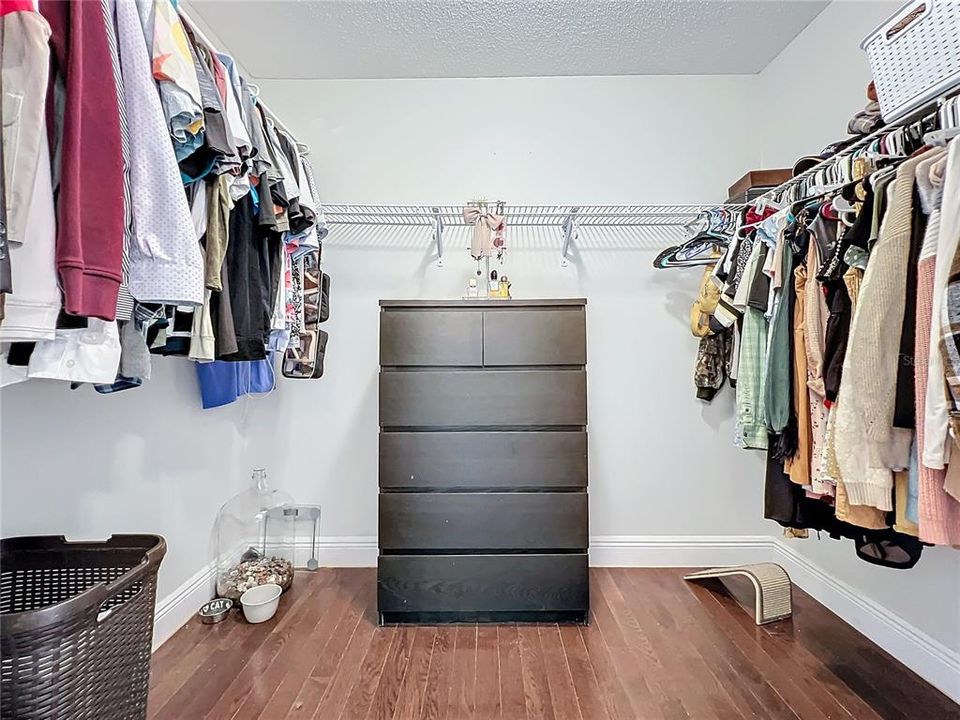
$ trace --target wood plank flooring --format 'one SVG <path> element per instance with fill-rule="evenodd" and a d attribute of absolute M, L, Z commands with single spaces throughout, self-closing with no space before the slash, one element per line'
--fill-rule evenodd
<path fill-rule="evenodd" d="M 237 615 L 210 627 L 193 620 L 154 654 L 149 709 L 150 720 L 300 720 L 522 719 L 527 720 L 770 720 L 960 720 L 960 708 L 848 625 L 795 588 L 793 619 L 759 628 L 729 593 L 683 582 L 683 569 L 591 569 L 591 622 L 589 627 L 544 625 L 376 626 L 375 569 L 326 569 L 300 575 L 283 599 L 276 619 L 261 625 L 248 625 Z"/>

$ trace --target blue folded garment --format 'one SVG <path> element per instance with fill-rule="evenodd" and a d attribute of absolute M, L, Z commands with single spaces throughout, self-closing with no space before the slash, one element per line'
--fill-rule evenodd
<path fill-rule="evenodd" d="M 275 383 L 275 373 L 272 364 L 272 359 L 269 355 L 267 359 L 252 361 L 218 361 L 202 363 L 195 363 L 201 392 L 202 408 L 208 409 L 230 404 L 236 401 L 238 397 L 250 393 L 268 393 L 273 390 Z"/>

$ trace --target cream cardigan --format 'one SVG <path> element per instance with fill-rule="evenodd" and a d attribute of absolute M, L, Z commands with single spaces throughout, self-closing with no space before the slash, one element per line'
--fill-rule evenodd
<path fill-rule="evenodd" d="M 902 163 L 888 189 L 889 201 L 877 243 L 871 252 L 851 326 L 838 400 L 835 444 L 838 463 L 850 504 L 871 506 L 886 511 L 892 510 L 893 470 L 905 469 L 909 463 L 912 430 L 893 427 L 899 351 L 903 322 L 916 166 L 926 157 L 927 153 Z"/>

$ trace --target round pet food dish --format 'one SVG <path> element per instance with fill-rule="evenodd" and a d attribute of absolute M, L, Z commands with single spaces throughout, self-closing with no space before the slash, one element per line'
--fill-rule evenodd
<path fill-rule="evenodd" d="M 273 617 L 277 610 L 282 589 L 278 584 L 264 584 L 245 591 L 240 598 L 240 601 L 246 621 L 253 624 L 265 622 Z"/>
<path fill-rule="evenodd" d="M 204 604 L 198 613 L 203 623 L 208 624 L 218 623 L 227 618 L 230 610 L 234 605 L 233 601 L 228 598 L 216 598 Z"/>

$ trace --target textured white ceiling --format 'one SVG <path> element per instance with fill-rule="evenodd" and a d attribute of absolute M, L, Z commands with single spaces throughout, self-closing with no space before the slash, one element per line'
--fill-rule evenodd
<path fill-rule="evenodd" d="M 204 23 L 253 76 L 261 79 L 561 76 L 671 74 L 753 74 L 764 68 L 828 3 L 809 0 L 277 0 L 187 0 L 187 12 Z"/>

